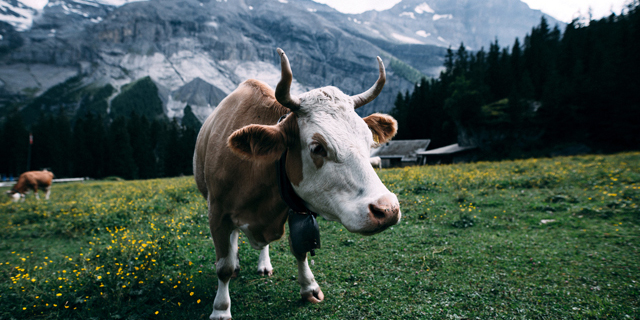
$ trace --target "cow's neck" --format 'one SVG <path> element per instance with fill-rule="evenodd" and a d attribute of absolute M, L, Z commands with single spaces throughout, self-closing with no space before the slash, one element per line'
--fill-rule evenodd
<path fill-rule="evenodd" d="M 307 213 L 317 217 L 317 213 L 310 210 L 306 205 L 303 199 L 298 196 L 293 189 L 291 182 L 287 174 L 286 166 L 288 151 L 285 151 L 277 162 L 276 167 L 276 172 L 278 185 L 281 197 L 285 203 L 289 206 L 290 209 L 297 213 Z"/>

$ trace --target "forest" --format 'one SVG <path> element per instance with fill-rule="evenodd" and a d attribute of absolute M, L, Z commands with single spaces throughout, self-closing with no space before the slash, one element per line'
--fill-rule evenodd
<path fill-rule="evenodd" d="M 457 50 L 448 49 L 444 64 L 444 71 L 435 79 L 423 79 L 416 84 L 413 92 L 399 93 L 392 114 L 399 122 L 397 139 L 431 139 L 431 148 L 455 143 L 478 146 L 484 159 L 500 159 L 550 155 L 550 151 L 571 146 L 585 152 L 598 153 L 637 149 L 640 144 L 640 128 L 637 124 L 640 117 L 640 60 L 636 57 L 640 49 L 640 10 L 637 2 L 628 6 L 626 13 L 586 22 L 578 18 L 568 24 L 563 33 L 558 26 L 550 27 L 545 18 L 525 36 L 522 43 L 517 38 L 511 47 L 501 47 L 497 40 L 489 45 L 489 49 L 470 53 L 462 43 Z"/>
<path fill-rule="evenodd" d="M 165 116 L 150 120 L 133 112 L 127 117 L 121 115 L 111 119 L 89 113 L 76 119 L 74 124 L 63 114 L 43 116 L 30 127 L 29 132 L 20 114 L 16 113 L 8 117 L 0 129 L 0 147 L 4 155 L 0 159 L 0 171 L 4 178 L 17 177 L 21 172 L 46 168 L 51 171 L 58 177 L 87 177 L 94 178 L 117 177 L 125 179 L 144 179 L 188 175 L 192 175 L 192 158 L 200 123 L 187 105 L 182 121 L 169 121 Z M 32 144 L 28 144 L 30 133 L 33 137 Z"/>

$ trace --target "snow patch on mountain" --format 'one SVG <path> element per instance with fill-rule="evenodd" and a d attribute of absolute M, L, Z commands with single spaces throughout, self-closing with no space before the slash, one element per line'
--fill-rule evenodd
<path fill-rule="evenodd" d="M 42 8 L 29 6 L 21 1 L 10 1 L 0 0 L 0 21 L 4 21 L 10 24 L 18 31 L 24 31 L 30 29 L 32 25 L 34 17 L 38 15 Z"/>
<path fill-rule="evenodd" d="M 414 11 L 419 14 L 428 13 L 435 13 L 435 12 L 427 3 L 423 3 L 415 7 Z"/>
<path fill-rule="evenodd" d="M 442 19 L 453 19 L 453 15 L 449 14 L 442 15 L 436 14 L 433 17 L 433 21 L 436 21 Z"/>
<path fill-rule="evenodd" d="M 132 2 L 149 1 L 147 0 L 83 0 L 85 1 L 79 0 L 72 0 L 75 2 L 79 2 L 77 3 L 84 2 L 85 4 L 92 3 L 99 4 L 101 5 L 114 6 L 118 7 Z"/>
<path fill-rule="evenodd" d="M 47 0 L 19 0 L 17 1 L 29 7 L 37 10 L 41 10 L 46 6 L 49 1 Z"/>
<path fill-rule="evenodd" d="M 424 43 L 418 40 L 411 37 L 406 36 L 395 33 L 390 34 L 396 39 L 402 42 L 410 44 L 424 44 Z"/>
<path fill-rule="evenodd" d="M 413 12 L 403 12 L 398 16 L 407 16 L 413 19 L 415 19 L 415 16 Z"/>
<path fill-rule="evenodd" d="M 79 4 L 91 6 L 95 7 L 99 7 L 99 5 L 93 2 L 80 0 L 71 0 L 74 2 Z"/>
<path fill-rule="evenodd" d="M 18 31 L 24 31 L 28 30 L 32 27 L 34 19 L 37 19 L 45 7 L 61 6 L 66 14 L 76 14 L 88 18 L 90 17 L 89 13 L 82 11 L 82 6 L 87 6 L 98 7 L 101 5 L 118 7 L 131 2 L 146 1 L 149 0 L 70 0 L 66 1 L 30 0 L 0 0 L 0 20 L 9 23 Z M 100 22 L 93 19 L 92 22 Z M 75 3 L 75 7 L 71 6 Z"/>
<path fill-rule="evenodd" d="M 432 33 L 428 33 L 424 30 L 420 30 L 416 31 L 416 33 L 417 35 L 425 38 L 430 36 L 431 34 Z"/>
<path fill-rule="evenodd" d="M 87 13 L 79 9 L 67 6 L 67 4 L 63 2 L 58 2 L 55 4 L 59 4 L 63 9 L 66 15 L 67 14 L 68 15 L 72 13 L 75 14 L 77 14 L 84 17 L 85 18 L 89 18 L 90 15 Z"/>

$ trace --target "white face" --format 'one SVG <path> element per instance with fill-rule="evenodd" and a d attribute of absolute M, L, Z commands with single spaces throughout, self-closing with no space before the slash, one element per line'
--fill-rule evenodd
<path fill-rule="evenodd" d="M 16 202 L 20 200 L 21 196 L 21 194 L 17 192 L 16 193 L 10 194 L 8 195 L 12 198 L 13 202 Z"/>
<path fill-rule="evenodd" d="M 349 231 L 367 234 L 377 233 L 398 222 L 401 216 L 397 197 L 384 186 L 369 162 L 370 150 L 374 143 L 373 134 L 361 117 L 356 114 L 351 98 L 335 87 L 325 87 L 308 92 L 300 96 L 302 109 L 297 111 L 300 136 L 303 180 L 293 188 L 299 196 L 306 201 L 309 209 L 330 220 L 336 220 L 342 223 Z M 395 209 L 391 216 L 380 219 L 371 218 L 371 206 L 380 203 L 381 199 Z"/>

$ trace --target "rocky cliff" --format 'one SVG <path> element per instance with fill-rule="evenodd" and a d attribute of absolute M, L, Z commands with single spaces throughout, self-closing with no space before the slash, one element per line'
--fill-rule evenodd
<path fill-rule="evenodd" d="M 159 0 L 138 2 L 97 0 L 59 0 L 49 2 L 44 8 L 28 11 L 21 2 L 0 0 L 0 18 L 7 22 L 0 26 L 0 115 L 31 105 L 30 110 L 53 110 L 56 106 L 33 106 L 34 99 L 74 76 L 74 97 L 108 86 L 115 90 L 105 99 L 107 113 L 111 111 L 111 103 L 128 83 L 147 77 L 155 84 L 166 115 L 182 117 L 184 108 L 190 104 L 192 114 L 203 120 L 224 96 L 247 78 L 257 78 L 275 87 L 280 73 L 275 47 L 282 47 L 290 58 L 294 74 L 293 93 L 300 93 L 312 88 L 329 85 L 337 86 L 349 95 L 366 90 L 378 78 L 375 56 L 380 55 L 387 66 L 388 80 L 383 92 L 374 102 L 359 110 L 364 114 L 390 110 L 398 92 L 410 90 L 417 75 L 436 75 L 441 65 L 445 47 L 463 41 L 474 49 L 499 37 L 521 36 L 539 21 L 540 13 L 529 9 L 518 0 L 493 0 L 485 2 L 430 0 L 429 4 L 406 0 L 387 11 L 348 15 L 309 0 Z M 72 115 L 83 108 L 82 98 L 65 104 L 65 111 Z M 514 22 L 515 12 L 524 12 L 531 16 L 531 21 L 523 19 Z M 13 19 L 23 13 L 24 19 Z"/>

